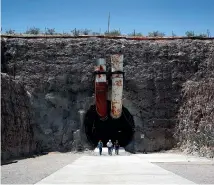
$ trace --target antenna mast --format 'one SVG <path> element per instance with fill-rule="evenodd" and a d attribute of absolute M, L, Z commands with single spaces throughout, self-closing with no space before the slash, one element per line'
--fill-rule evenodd
<path fill-rule="evenodd" d="M 108 22 L 108 34 L 110 30 L 110 13 L 109 11 Z"/>

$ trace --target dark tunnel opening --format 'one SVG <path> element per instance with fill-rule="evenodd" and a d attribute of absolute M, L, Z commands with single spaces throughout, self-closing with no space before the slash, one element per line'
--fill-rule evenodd
<path fill-rule="evenodd" d="M 101 120 L 96 111 L 96 106 L 92 105 L 86 113 L 84 122 L 86 135 L 89 142 L 95 147 L 100 139 L 103 141 L 104 147 L 110 138 L 114 143 L 117 139 L 119 142 L 121 147 L 122 146 L 123 147 L 129 144 L 133 137 L 134 131 L 134 126 L 135 128 L 133 117 L 130 113 L 127 108 L 123 107 L 122 116 L 118 119 L 113 119 L 110 115 L 111 103 L 112 102 L 108 101 L 108 119 L 104 121 Z"/>

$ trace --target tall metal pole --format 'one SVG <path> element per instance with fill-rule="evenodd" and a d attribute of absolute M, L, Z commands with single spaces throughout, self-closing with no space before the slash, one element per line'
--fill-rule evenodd
<path fill-rule="evenodd" d="M 109 11 L 108 22 L 108 34 L 110 30 L 110 13 Z"/>
<path fill-rule="evenodd" d="M 210 37 L 210 32 L 208 28 L 207 31 L 207 37 Z"/>

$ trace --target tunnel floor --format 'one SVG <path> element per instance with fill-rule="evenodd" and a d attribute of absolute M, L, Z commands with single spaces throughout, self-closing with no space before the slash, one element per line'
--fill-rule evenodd
<path fill-rule="evenodd" d="M 123 110 L 122 115 L 119 119 L 115 119 L 111 118 L 110 113 L 111 102 L 109 100 L 108 103 L 108 119 L 104 121 L 100 120 L 100 119 L 96 111 L 96 109 L 95 105 L 92 105 L 86 113 L 84 122 L 86 135 L 89 142 L 94 146 L 96 146 L 99 140 L 103 140 L 104 147 L 110 138 L 114 143 L 118 139 L 120 146 L 125 146 L 129 144 L 129 143 L 132 139 L 134 132 L 134 122 L 133 117 L 130 113 L 127 108 L 123 107 Z"/>

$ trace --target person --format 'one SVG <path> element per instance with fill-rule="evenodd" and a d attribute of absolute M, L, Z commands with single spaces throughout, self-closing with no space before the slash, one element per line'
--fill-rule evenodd
<path fill-rule="evenodd" d="M 111 152 L 112 153 L 113 153 L 114 147 L 114 143 L 112 143 Z"/>
<path fill-rule="evenodd" d="M 116 140 L 115 145 L 115 154 L 118 155 L 119 155 L 119 148 L 120 146 L 118 140 Z"/>
<path fill-rule="evenodd" d="M 103 144 L 101 140 L 99 140 L 97 148 L 98 146 L 99 150 L 99 154 L 102 155 L 102 150 Z"/>
<path fill-rule="evenodd" d="M 108 150 L 108 154 L 111 155 L 112 155 L 112 147 L 113 145 L 110 139 L 107 144 Z"/>

